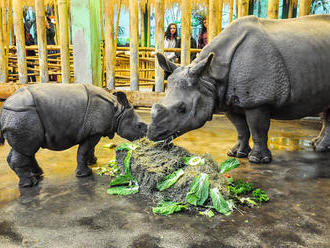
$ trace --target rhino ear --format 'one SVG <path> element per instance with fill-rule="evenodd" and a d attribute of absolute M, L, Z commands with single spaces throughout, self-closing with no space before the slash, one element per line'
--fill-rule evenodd
<path fill-rule="evenodd" d="M 122 105 L 125 107 L 123 108 L 131 108 L 131 106 L 127 99 L 126 94 L 124 92 L 118 91 L 119 92 L 114 92 L 113 95 L 115 95 L 117 97 L 117 101 Z"/>
<path fill-rule="evenodd" d="M 163 70 L 168 72 L 171 73 L 177 68 L 178 68 L 178 66 L 172 62 L 167 59 L 163 54 L 159 53 L 155 54 L 157 55 L 157 59 L 159 64 Z"/>
<path fill-rule="evenodd" d="M 206 70 L 207 70 L 210 65 L 215 54 L 212 52 L 213 53 L 209 53 L 208 57 L 200 61 L 196 64 L 190 68 L 189 73 L 194 76 L 199 76 Z"/>

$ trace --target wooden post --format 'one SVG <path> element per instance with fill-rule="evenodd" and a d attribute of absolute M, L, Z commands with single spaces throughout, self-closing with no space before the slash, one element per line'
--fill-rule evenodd
<path fill-rule="evenodd" d="M 233 19 L 234 4 L 234 0 L 230 0 L 229 7 L 230 11 L 229 16 L 229 23 L 231 23 Z"/>
<path fill-rule="evenodd" d="M 117 48 L 118 37 L 119 27 L 119 23 L 121 11 L 121 0 L 119 2 L 117 14 L 116 25 L 115 41 L 115 52 Z"/>
<path fill-rule="evenodd" d="M 217 33 L 220 33 L 222 30 L 222 22 L 223 6 L 223 0 L 219 0 L 218 4 L 219 4 L 218 8 L 216 9 L 220 10 L 218 12 L 218 16 L 217 18 L 218 22 L 218 26 L 217 24 L 218 28 Z"/>
<path fill-rule="evenodd" d="M 150 47 L 150 19 L 151 5 L 150 1 L 148 1 L 147 6 L 148 10 L 147 8 L 148 13 L 147 26 L 147 47 Z"/>
<path fill-rule="evenodd" d="M 158 53 L 164 53 L 164 13 L 165 11 L 164 0 L 155 0 L 155 52 Z M 158 92 L 164 91 L 163 90 L 164 73 L 158 62 L 157 58 L 155 58 L 155 91 Z"/>
<path fill-rule="evenodd" d="M 59 20 L 58 5 L 58 0 L 54 0 L 54 7 L 55 17 L 56 23 L 55 27 L 56 37 L 56 44 L 58 45 L 60 40 L 59 27 Z"/>
<path fill-rule="evenodd" d="M 45 16 L 45 11 L 44 0 L 35 0 L 36 20 L 37 27 L 38 49 L 39 54 L 40 74 L 40 79 L 41 83 L 46 83 L 49 81 L 48 72 L 47 51 L 46 29 L 45 24 L 46 17 Z"/>
<path fill-rule="evenodd" d="M 182 19 L 181 34 L 182 32 L 181 46 L 182 50 L 181 51 L 181 65 L 185 66 L 186 65 L 190 64 L 190 58 L 191 38 L 191 0 L 183 0 L 182 3 Z"/>
<path fill-rule="evenodd" d="M 310 14 L 311 6 L 311 2 L 313 1 L 309 0 L 300 0 L 299 9 L 299 16 L 303 16 L 308 15 Z"/>
<path fill-rule="evenodd" d="M 246 15 L 248 15 L 249 5 L 249 0 L 238 0 L 238 17 L 248 16 Z"/>
<path fill-rule="evenodd" d="M 23 8 L 22 10 L 21 0 L 13 0 L 13 4 L 14 24 L 16 36 L 17 58 L 18 65 L 19 83 L 23 84 L 27 83 L 28 78 L 27 77 L 27 66 L 26 59 L 25 38 L 24 30 L 23 17 Z"/>
<path fill-rule="evenodd" d="M 209 9 L 208 24 L 208 28 L 207 32 L 208 36 L 207 40 L 209 44 L 212 40 L 217 34 L 217 10 L 219 1 L 217 0 L 209 0 Z"/>
<path fill-rule="evenodd" d="M 138 1 L 134 0 L 129 0 L 129 13 L 130 27 L 129 31 L 130 35 L 130 86 L 131 90 L 135 91 L 139 89 L 139 79 L 138 70 L 139 60 L 138 55 L 139 57 L 138 48 L 139 44 L 138 27 Z"/>
<path fill-rule="evenodd" d="M 68 11 L 67 0 L 58 0 L 58 5 L 59 23 L 60 39 L 61 61 L 61 66 L 62 74 L 61 72 L 62 79 L 62 83 L 70 83 L 70 63 L 69 38 L 69 34 L 68 15 Z"/>
<path fill-rule="evenodd" d="M 0 18 L 0 39 L 0 83 L 4 83 L 7 82 L 8 78 L 8 72 L 6 55 L 5 50 L 5 43 L 3 30 L 4 28 L 4 24 L 2 20 L 2 18 Z M 5 7 L 3 5 L 3 0 L 1 2 L 1 7 Z"/>
<path fill-rule="evenodd" d="M 8 28 L 10 33 L 10 37 L 11 45 L 14 45 L 14 41 L 15 39 L 14 34 L 13 23 L 12 6 L 12 0 L 9 0 L 8 3 Z"/>
<path fill-rule="evenodd" d="M 141 19 L 140 17 L 141 22 L 140 24 L 141 26 L 140 25 L 141 41 L 141 47 L 144 47 L 145 45 L 145 31 L 144 18 L 145 8 L 145 4 L 141 4 L 140 7 L 140 13 Z"/>
<path fill-rule="evenodd" d="M 268 19 L 278 19 L 279 4 L 279 0 L 269 0 L 268 5 Z"/>
<path fill-rule="evenodd" d="M 104 10 L 105 18 L 105 45 L 106 77 L 106 84 L 108 89 L 114 89 L 115 87 L 115 59 L 116 49 L 114 37 L 114 1 L 112 0 L 104 0 L 104 6 L 105 12 Z"/>

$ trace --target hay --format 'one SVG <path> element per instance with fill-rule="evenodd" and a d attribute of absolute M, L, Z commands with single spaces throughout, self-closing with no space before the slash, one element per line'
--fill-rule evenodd
<path fill-rule="evenodd" d="M 131 166 L 131 173 L 138 181 L 140 188 L 139 193 L 143 194 L 150 198 L 153 202 L 159 202 L 165 200 L 170 200 L 176 202 L 186 202 L 186 195 L 194 178 L 202 173 L 208 174 L 211 188 L 217 187 L 223 196 L 227 197 L 229 193 L 228 192 L 225 183 L 225 179 L 219 172 L 219 167 L 215 161 L 208 155 L 203 156 L 205 163 L 202 165 L 186 165 L 182 158 L 185 157 L 192 157 L 196 155 L 190 153 L 181 147 L 175 146 L 173 144 L 167 145 L 152 142 L 146 139 L 142 139 L 133 143 L 139 146 L 132 152 L 130 164 Z M 181 168 L 184 170 L 184 173 L 174 185 L 166 190 L 161 192 L 157 190 L 157 184 L 162 181 L 164 177 Z M 123 166 L 128 151 L 117 151 L 116 156 L 118 166 Z"/>

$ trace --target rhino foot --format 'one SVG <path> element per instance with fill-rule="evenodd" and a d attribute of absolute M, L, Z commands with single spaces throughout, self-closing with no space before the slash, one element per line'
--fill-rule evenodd
<path fill-rule="evenodd" d="M 84 177 L 88 176 L 92 174 L 92 169 L 89 168 L 89 167 L 86 167 L 78 169 L 76 171 L 76 177 Z"/>
<path fill-rule="evenodd" d="M 248 157 L 249 152 L 250 154 L 251 149 L 252 148 L 248 147 L 244 149 L 240 149 L 240 147 L 241 146 L 237 145 L 236 146 L 231 149 L 231 150 L 227 152 L 227 155 L 231 157 L 243 158 Z"/>
<path fill-rule="evenodd" d="M 39 180 L 35 177 L 34 176 L 32 177 L 24 177 L 20 178 L 19 183 L 19 187 L 31 187 L 38 184 Z"/>
<path fill-rule="evenodd" d="M 36 176 L 37 177 L 42 175 L 43 174 L 43 170 L 39 167 L 35 167 L 37 168 L 33 168 L 32 171 L 33 176 Z"/>
<path fill-rule="evenodd" d="M 272 157 L 270 151 L 268 150 L 264 152 L 261 152 L 251 151 L 248 157 L 249 161 L 249 162 L 254 163 L 270 163 L 272 161 Z"/>

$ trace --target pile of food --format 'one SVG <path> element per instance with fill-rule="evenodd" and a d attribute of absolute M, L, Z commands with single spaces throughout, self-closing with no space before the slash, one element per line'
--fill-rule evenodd
<path fill-rule="evenodd" d="M 195 210 L 200 213 L 211 217 L 216 213 L 228 215 L 235 209 L 238 204 L 242 204 L 253 206 L 269 200 L 264 191 L 258 189 L 254 189 L 252 185 L 241 180 L 235 180 L 226 173 L 240 165 L 239 161 L 235 158 L 231 158 L 223 162 L 220 166 L 207 154 L 201 157 L 190 153 L 184 149 L 175 145 L 161 142 L 156 143 L 146 139 L 142 139 L 138 141 L 130 143 L 124 143 L 116 147 L 116 158 L 109 162 L 107 169 L 100 169 L 101 174 L 107 173 L 111 175 L 110 188 L 106 191 L 111 194 L 125 195 L 139 193 L 146 195 L 150 199 L 157 203 L 157 206 L 152 208 L 154 213 L 166 215 L 186 209 Z M 110 145 L 106 147 L 114 147 Z"/>

